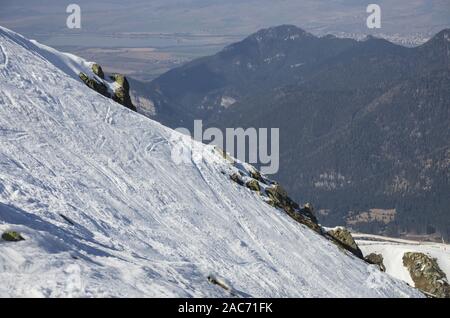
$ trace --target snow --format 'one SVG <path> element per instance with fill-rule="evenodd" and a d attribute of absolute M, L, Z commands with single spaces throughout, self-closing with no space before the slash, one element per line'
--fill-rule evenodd
<path fill-rule="evenodd" d="M 284 40 L 286 41 L 290 40 L 293 41 L 291 40 L 295 40 L 299 38 L 300 38 L 300 34 L 293 34 L 295 35 L 291 35 L 285 38 Z"/>
<path fill-rule="evenodd" d="M 223 96 L 221 99 L 221 106 L 225 108 L 227 108 L 236 103 L 236 99 L 232 98 L 234 97 L 227 96 Z"/>
<path fill-rule="evenodd" d="M 296 63 L 298 64 L 294 64 L 290 65 L 290 68 L 297 68 L 302 66 L 306 63 Z"/>
<path fill-rule="evenodd" d="M 229 176 L 236 168 L 212 147 L 195 143 L 205 155 L 177 165 L 171 158 L 174 145 L 189 151 L 191 140 L 88 89 L 75 75 L 82 60 L 41 47 L 4 28 L 0 28 L 0 47 L 7 62 L 0 70 L 0 231 L 13 230 L 20 232 L 26 240 L 15 243 L 0 240 L 0 297 L 228 297 L 421 297 L 420 293 L 338 248 L 329 241 L 291 219 L 285 213 L 266 204 L 259 195 L 230 181 Z M 212 277 L 227 286 L 228 290 L 211 283 L 207 277 Z"/>
<path fill-rule="evenodd" d="M 65 73 L 71 77 L 78 80 L 79 78 L 79 73 L 82 72 L 93 78 L 94 74 L 91 69 L 93 62 L 88 62 L 81 58 L 73 54 L 60 52 L 52 48 L 42 44 L 34 40 L 30 40 L 30 43 L 36 47 L 30 46 L 30 49 L 40 55 L 45 59 L 49 61 Z"/>
<path fill-rule="evenodd" d="M 5 53 L 4 53 L 2 48 L 0 45 L 0 69 L 6 67 L 7 62 L 7 58 Z"/>
<path fill-rule="evenodd" d="M 82 58 L 72 54 L 58 51 L 34 40 L 29 40 L 29 48 L 51 63 L 69 76 L 76 80 L 81 82 L 79 75 L 82 72 L 91 78 L 95 78 L 99 82 L 103 82 L 108 87 L 109 93 L 113 93 L 119 86 L 115 81 L 100 78 L 93 72 L 92 67 L 94 63 L 87 61 Z"/>
<path fill-rule="evenodd" d="M 450 278 L 450 246 L 445 244 L 426 242 L 420 242 L 401 239 L 389 238 L 374 235 L 362 234 L 353 234 L 360 248 L 365 256 L 372 253 L 382 254 L 387 273 L 394 277 L 402 280 L 414 287 L 414 284 L 406 267 L 403 266 L 403 255 L 407 252 L 420 252 L 437 259 L 437 262 L 442 271 L 446 274 L 447 278 Z"/>
<path fill-rule="evenodd" d="M 274 61 L 280 60 L 281 59 L 285 57 L 285 54 L 281 53 L 277 53 L 277 54 L 271 57 L 268 57 L 264 59 L 264 62 L 267 64 L 269 64 L 273 62 Z"/>

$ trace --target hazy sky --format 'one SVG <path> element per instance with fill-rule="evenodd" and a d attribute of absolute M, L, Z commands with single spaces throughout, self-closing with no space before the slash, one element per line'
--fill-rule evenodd
<path fill-rule="evenodd" d="M 98 0 L 94 1 L 90 0 L 0 0 L 0 25 L 10 28 L 27 36 L 43 40 L 55 34 L 68 34 L 76 32 L 67 29 L 65 21 L 68 15 L 65 11 L 68 4 L 77 2 L 82 8 L 82 32 L 93 34 L 112 34 L 118 32 L 156 32 L 171 33 L 176 32 L 218 34 L 249 34 L 261 28 L 281 24 L 295 24 L 313 33 L 331 32 L 329 33 L 344 32 L 372 33 L 365 27 L 367 3 L 378 3 L 382 9 L 382 28 L 377 32 L 386 33 L 413 33 L 420 32 L 434 33 L 446 27 L 450 27 L 450 0 L 276 0 Z"/>

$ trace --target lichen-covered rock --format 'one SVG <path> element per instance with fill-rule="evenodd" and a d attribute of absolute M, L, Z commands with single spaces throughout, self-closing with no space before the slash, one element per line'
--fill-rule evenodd
<path fill-rule="evenodd" d="M 209 283 L 216 285 L 228 291 L 231 289 L 223 282 L 211 275 L 207 277 Z"/>
<path fill-rule="evenodd" d="M 266 181 L 262 176 L 260 172 L 261 171 L 255 170 L 257 169 L 253 169 L 249 171 L 251 178 L 255 179 L 256 180 L 265 184 L 266 184 Z"/>
<path fill-rule="evenodd" d="M 275 202 L 271 199 L 266 199 L 265 202 L 273 207 L 277 207 L 276 206 Z"/>
<path fill-rule="evenodd" d="M 114 81 L 116 85 L 112 96 L 105 80 L 105 75 L 100 65 L 95 63 L 91 67 L 94 74 L 98 76 L 91 78 L 86 74 L 82 72 L 79 75 L 80 79 L 89 87 L 102 95 L 112 99 L 116 102 L 134 111 L 137 111 L 136 107 L 133 104 L 130 95 L 130 86 L 128 81 L 124 75 L 120 74 L 114 74 L 109 78 Z"/>
<path fill-rule="evenodd" d="M 415 283 L 415 287 L 434 297 L 443 298 L 450 298 L 450 288 L 445 273 L 440 268 L 436 260 L 422 253 L 416 252 L 406 252 L 403 257 L 403 265 L 407 268 L 414 283 Z"/>
<path fill-rule="evenodd" d="M 104 77 L 104 73 L 100 65 L 95 63 L 92 66 L 92 70 L 94 73 L 95 74 L 102 79 L 106 78 Z"/>
<path fill-rule="evenodd" d="M 114 92 L 113 99 L 113 100 L 126 107 L 134 111 L 138 110 L 136 109 L 131 100 L 130 93 L 130 88 L 129 83 L 125 76 L 121 74 L 113 74 L 111 77 L 112 81 L 113 79 L 117 85 L 117 87 Z"/>
<path fill-rule="evenodd" d="M 385 272 L 386 270 L 386 268 L 383 262 L 383 257 L 381 254 L 371 253 L 365 257 L 365 261 L 370 264 L 377 265 L 381 271 Z"/>
<path fill-rule="evenodd" d="M 109 98 L 111 97 L 108 91 L 108 90 L 107 86 L 103 83 L 99 82 L 94 79 L 91 78 L 84 73 L 82 71 L 79 75 L 80 79 L 90 88 L 94 90 L 104 96 Z"/>
<path fill-rule="evenodd" d="M 283 209 L 286 207 L 287 199 L 287 194 L 284 189 L 280 186 L 276 184 L 265 189 L 265 192 L 270 200 L 273 204 L 275 206 Z"/>
<path fill-rule="evenodd" d="M 125 88 L 125 89 L 129 90 L 129 85 L 128 81 L 124 75 L 120 74 L 112 74 L 110 78 L 114 81 L 120 86 Z"/>
<path fill-rule="evenodd" d="M 306 203 L 300 210 L 301 213 L 306 216 L 310 218 L 313 222 L 318 223 L 318 221 L 314 213 L 314 209 L 312 204 L 310 203 Z"/>
<path fill-rule="evenodd" d="M 253 179 L 251 180 L 246 183 L 246 187 L 253 191 L 259 192 L 261 188 L 259 182 L 257 180 Z"/>
<path fill-rule="evenodd" d="M 307 210 L 311 213 L 314 213 L 314 208 L 312 204 L 308 202 L 309 203 L 304 204 L 303 209 Z"/>
<path fill-rule="evenodd" d="M 320 225 L 314 220 L 303 214 L 300 211 L 292 209 L 291 207 L 287 206 L 285 209 L 285 211 L 291 218 L 300 223 L 308 227 L 316 232 L 320 234 L 322 234 L 322 229 Z"/>
<path fill-rule="evenodd" d="M 287 193 L 282 186 L 278 184 L 274 184 L 271 186 L 266 188 L 265 192 L 269 198 L 267 202 L 271 205 L 282 209 L 292 218 L 298 222 L 307 226 L 316 232 L 321 233 L 321 228 L 316 219 L 312 214 L 300 208 L 298 204 L 290 198 L 289 198 Z"/>
<path fill-rule="evenodd" d="M 7 231 L 2 234 L 2 239 L 6 241 L 13 242 L 17 242 L 25 240 L 21 235 L 20 233 L 13 231 Z"/>
<path fill-rule="evenodd" d="M 337 245 L 349 251 L 353 254 L 359 258 L 364 259 L 362 251 L 359 248 L 350 232 L 346 229 L 341 227 L 337 227 L 339 228 L 333 229 L 328 231 L 327 234 L 332 237 Z"/>
<path fill-rule="evenodd" d="M 281 207 L 282 207 L 283 203 L 283 201 L 285 201 L 287 197 L 287 192 L 283 189 L 281 185 L 277 184 L 275 184 L 267 188 L 266 189 L 266 193 L 270 199 L 272 199 L 275 203 Z"/>
<path fill-rule="evenodd" d="M 244 182 L 240 174 L 236 173 L 235 173 L 230 176 L 230 178 L 231 180 L 242 186 L 244 185 Z"/>

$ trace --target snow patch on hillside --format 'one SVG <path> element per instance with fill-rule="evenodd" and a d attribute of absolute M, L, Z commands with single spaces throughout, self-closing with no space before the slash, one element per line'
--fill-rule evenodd
<path fill-rule="evenodd" d="M 414 284 L 406 267 L 403 266 L 403 255 L 408 252 L 418 252 L 423 253 L 433 258 L 436 258 L 439 266 L 446 275 L 449 280 L 450 278 L 450 246 L 445 244 L 426 242 L 420 242 L 401 239 L 389 238 L 374 235 L 360 234 L 353 234 L 357 243 L 365 256 L 372 253 L 381 254 L 383 257 L 387 273 L 394 277 L 402 280 L 414 287 Z"/>
<path fill-rule="evenodd" d="M 225 108 L 227 108 L 236 103 L 236 99 L 232 98 L 234 97 L 227 96 L 223 96 L 221 99 L 221 106 Z"/>
<path fill-rule="evenodd" d="M 118 86 L 114 81 L 106 79 L 102 80 L 93 72 L 92 67 L 95 63 L 87 61 L 82 58 L 72 54 L 58 51 L 50 47 L 33 40 L 28 40 L 18 34 L 11 32 L 6 32 L 4 28 L 4 36 L 9 38 L 17 43 L 19 43 L 27 49 L 31 50 L 41 57 L 45 59 L 72 78 L 81 82 L 79 75 L 82 72 L 91 78 L 95 78 L 98 82 L 102 82 L 107 86 L 110 93 L 113 93 Z M 0 46 L 0 68 L 1 66 L 1 56 L 2 51 Z M 6 63 L 6 56 L 4 53 L 5 59 L 5 65 Z"/>

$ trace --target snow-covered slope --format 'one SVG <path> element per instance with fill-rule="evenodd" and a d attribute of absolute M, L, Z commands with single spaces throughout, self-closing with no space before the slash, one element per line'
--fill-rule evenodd
<path fill-rule="evenodd" d="M 117 87 L 116 83 L 108 78 L 104 79 L 99 78 L 93 71 L 92 67 L 95 63 L 86 60 L 70 53 L 61 52 L 34 40 L 27 40 L 16 36 L 16 40 L 25 47 L 41 57 L 49 61 L 55 66 L 69 76 L 78 81 L 82 82 L 79 77 L 80 73 L 84 73 L 90 78 L 94 78 L 98 82 L 100 82 L 106 85 L 110 93 L 113 93 Z"/>
<path fill-rule="evenodd" d="M 379 271 L 360 260 L 343 252 L 330 242 L 264 202 L 259 195 L 230 181 L 227 173 L 234 168 L 211 147 L 202 145 L 205 157 L 178 165 L 172 159 L 172 149 L 177 143 L 189 148 L 188 139 L 101 96 L 67 74 L 67 65 L 52 64 L 37 46 L 11 31 L 0 28 L 0 166 L 0 231 L 18 230 L 27 240 L 15 243 L 0 240 L 0 296 L 129 296 L 165 297 L 174 296 L 202 297 L 230 296 L 226 290 L 208 281 L 208 275 L 224 281 L 237 296 L 312 297 L 350 296 L 355 297 L 387 297 L 422 296 L 419 292 Z"/>
<path fill-rule="evenodd" d="M 403 264 L 403 257 L 406 252 L 418 252 L 423 253 L 431 257 L 436 259 L 438 264 L 442 271 L 446 274 L 447 278 L 450 278 L 450 245 L 437 243 L 412 241 L 408 240 L 382 237 L 382 236 L 363 234 L 353 234 L 360 248 L 365 256 L 372 253 L 381 254 L 383 257 L 383 262 L 386 268 L 386 272 L 391 275 L 406 282 L 412 286 L 415 286 L 407 269 Z"/>

